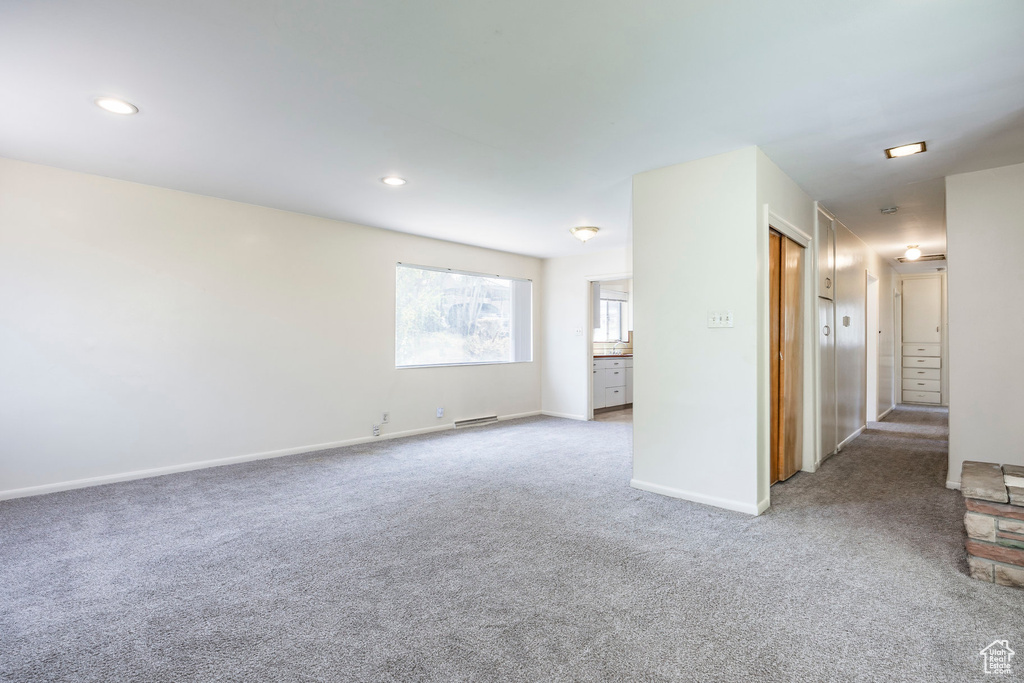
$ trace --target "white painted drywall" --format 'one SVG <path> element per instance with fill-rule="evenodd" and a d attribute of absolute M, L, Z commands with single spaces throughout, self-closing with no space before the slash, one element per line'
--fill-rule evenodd
<path fill-rule="evenodd" d="M 583 420 L 588 419 L 588 402 L 591 390 L 590 335 L 590 278 L 601 279 L 632 274 L 633 267 L 631 250 L 624 248 L 596 251 L 594 243 L 580 246 L 581 254 L 543 260 L 542 316 L 544 369 L 542 383 L 542 408 L 545 414 Z"/>
<path fill-rule="evenodd" d="M 639 174 L 633 178 L 634 344 L 634 439 L 633 486 L 664 494 L 756 514 L 758 501 L 758 225 L 756 201 L 756 149 L 751 147 L 720 155 Z M 735 327 L 708 329 L 708 310 L 732 310 Z"/>
<path fill-rule="evenodd" d="M 1024 364 L 1019 359 L 1024 333 L 1021 294 L 1024 290 L 1024 271 L 1020 266 L 1024 245 L 1024 164 L 952 176 L 946 178 L 948 277 L 950 448 L 948 482 L 959 484 L 962 461 L 973 460 L 1024 465 Z"/>
<path fill-rule="evenodd" d="M 0 450 L 0 493 L 161 468 L 187 468 L 206 461 L 306 448 L 367 437 L 385 409 L 392 415 L 385 435 L 432 428 L 462 418 L 530 413 L 540 410 L 541 316 L 535 312 L 533 363 L 395 370 L 394 363 L 394 267 L 400 261 L 534 279 L 534 302 L 541 298 L 541 261 L 536 259 L 14 161 L 0 159 Z M 436 406 L 446 407 L 444 420 L 435 418 Z"/>

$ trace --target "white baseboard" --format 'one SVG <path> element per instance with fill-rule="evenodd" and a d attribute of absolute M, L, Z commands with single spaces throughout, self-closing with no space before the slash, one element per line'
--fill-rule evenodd
<path fill-rule="evenodd" d="M 454 429 L 454 425 L 450 421 L 440 425 L 383 434 L 379 437 L 363 437 L 236 456 L 218 459 L 191 462 L 162 467 L 113 474 L 8 490 L 0 491 L 0 500 L 5 500 L 46 494 L 119 482 L 160 476 L 182 472 L 313 452 L 389 439 L 401 438 Z M 541 411 L 530 412 L 500 416 L 498 420 L 508 420 L 539 415 Z"/>
<path fill-rule="evenodd" d="M 767 497 L 757 503 L 757 514 L 759 515 L 761 514 L 770 507 L 770 497 Z"/>
<path fill-rule="evenodd" d="M 895 409 L 895 404 L 886 410 L 878 416 L 876 421 L 881 421 L 887 416 Z"/>
<path fill-rule="evenodd" d="M 946 488 L 954 490 L 960 490 L 962 484 L 958 481 L 954 481 L 948 480 L 946 482 Z"/>
<path fill-rule="evenodd" d="M 863 425 L 856 430 L 856 431 L 841 442 L 840 443 L 837 448 L 837 452 L 841 451 L 848 444 L 858 437 L 865 431 L 866 425 Z"/>
<path fill-rule="evenodd" d="M 512 414 L 502 416 L 498 416 L 498 421 L 503 421 L 523 418 L 537 416 L 542 414 L 542 411 L 538 410 L 533 411 L 525 412 L 522 413 Z"/>
<path fill-rule="evenodd" d="M 577 420 L 583 421 L 587 421 L 586 416 L 573 414 L 555 412 L 553 411 L 547 411 L 545 410 L 540 413 L 546 416 Z"/>
<path fill-rule="evenodd" d="M 759 507 L 764 504 L 766 510 L 768 503 L 767 499 L 755 505 L 738 501 L 706 495 L 651 483 L 631 478 L 630 487 L 658 494 L 713 506 L 757 516 L 764 510 Z"/>

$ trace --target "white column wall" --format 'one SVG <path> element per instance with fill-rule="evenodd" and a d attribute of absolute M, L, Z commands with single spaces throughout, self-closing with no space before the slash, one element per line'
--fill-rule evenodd
<path fill-rule="evenodd" d="M 969 460 L 1024 465 L 1024 364 L 1018 358 L 1024 335 L 1024 316 L 1020 293 L 1024 290 L 1024 269 L 1020 268 L 1024 253 L 1024 164 L 950 176 L 946 180 L 948 265 L 948 307 L 950 440 L 948 485 L 959 486 L 962 461 Z"/>

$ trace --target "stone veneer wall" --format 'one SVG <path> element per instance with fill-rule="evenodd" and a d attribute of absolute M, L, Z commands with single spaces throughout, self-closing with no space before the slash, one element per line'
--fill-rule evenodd
<path fill-rule="evenodd" d="M 963 463 L 961 487 L 967 509 L 964 519 L 967 536 L 966 547 L 971 576 L 977 579 L 1008 586 L 1024 587 L 1024 500 L 1020 495 L 1019 485 L 1024 477 L 1024 468 L 969 461 Z"/>

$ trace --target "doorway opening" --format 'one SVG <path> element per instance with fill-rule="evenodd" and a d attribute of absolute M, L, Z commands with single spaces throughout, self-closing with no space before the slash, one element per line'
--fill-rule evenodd
<path fill-rule="evenodd" d="M 632 423 L 633 393 L 633 303 L 632 278 L 627 276 L 614 279 L 593 280 L 590 285 L 591 327 L 589 353 L 592 367 L 589 417 L 594 421 Z"/>
<path fill-rule="evenodd" d="M 878 347 L 879 339 L 879 280 L 867 272 L 866 279 L 865 318 L 866 376 L 866 422 L 875 422 L 878 418 L 878 373 L 879 351 Z"/>
<path fill-rule="evenodd" d="M 804 324 L 803 317 L 804 247 L 773 229 L 769 232 L 769 324 L 771 389 L 770 408 L 770 484 L 785 480 L 801 469 L 803 432 L 803 352 Z"/>

